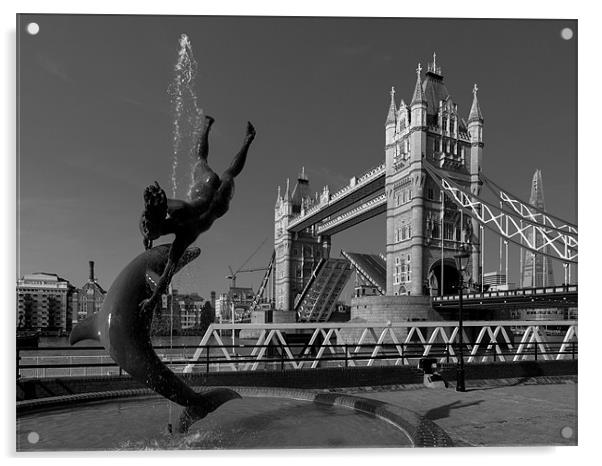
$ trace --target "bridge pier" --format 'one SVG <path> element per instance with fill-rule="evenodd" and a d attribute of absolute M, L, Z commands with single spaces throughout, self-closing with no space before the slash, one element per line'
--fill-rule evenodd
<path fill-rule="evenodd" d="M 367 322 L 371 324 L 382 322 L 384 327 L 389 323 L 425 321 L 434 321 L 447 320 L 443 313 L 433 310 L 431 303 L 430 297 L 426 296 L 399 295 L 397 296 L 370 296 L 356 297 L 351 300 L 350 322 Z M 361 330 L 351 329 L 343 333 L 346 340 L 356 342 L 360 339 Z M 400 337 L 404 339 L 407 335 L 407 331 Z"/>

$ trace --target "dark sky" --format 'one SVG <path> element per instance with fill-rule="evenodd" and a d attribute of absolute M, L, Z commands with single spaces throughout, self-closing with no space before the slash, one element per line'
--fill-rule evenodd
<path fill-rule="evenodd" d="M 228 265 L 237 269 L 267 236 L 268 240 L 247 266 L 267 265 L 273 238 L 273 210 L 278 185 L 294 179 L 304 165 L 314 192 L 326 184 L 333 190 L 384 160 L 384 124 L 393 84 L 400 99 L 411 100 L 417 62 L 427 63 L 435 51 L 450 93 L 466 119 L 470 108 L 473 83 L 478 83 L 480 104 L 485 120 L 484 172 L 499 184 L 528 200 L 531 178 L 536 168 L 542 169 L 547 210 L 569 221 L 576 221 L 577 191 L 577 22 L 552 20 L 480 20 L 276 18 L 258 17 L 46 16 L 22 15 L 20 23 L 39 22 L 40 33 L 32 37 L 21 31 L 18 59 L 20 101 L 19 142 L 20 193 L 19 198 L 20 275 L 38 271 L 55 272 L 79 286 L 87 279 L 87 260 L 95 260 L 99 282 L 107 288 L 124 265 L 143 249 L 138 228 L 143 188 L 155 180 L 168 189 L 171 175 L 172 113 L 167 89 L 173 74 L 180 33 L 188 33 L 199 65 L 197 88 L 200 106 L 216 119 L 210 142 L 210 162 L 218 173 L 224 170 L 241 144 L 247 119 L 252 121 L 258 130 L 244 172 L 236 179 L 236 193 L 229 213 L 196 241 L 203 254 L 176 278 L 175 287 L 208 296 L 211 290 L 226 290 Z M 383 252 L 385 241 L 385 218 L 380 216 L 334 238 L 332 251 Z M 497 268 L 497 239 L 487 236 L 486 272 Z M 257 287 L 262 273 L 240 275 L 238 284 Z M 511 282 L 518 278 L 518 254 L 513 250 L 510 261 Z M 560 30 L 570 26 L 576 33 L 572 40 L 562 40 Z"/>

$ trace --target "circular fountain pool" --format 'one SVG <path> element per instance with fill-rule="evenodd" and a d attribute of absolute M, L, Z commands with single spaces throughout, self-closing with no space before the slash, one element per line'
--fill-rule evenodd
<path fill-rule="evenodd" d="M 75 405 L 65 404 L 54 409 L 23 414 L 17 418 L 17 451 L 97 450 L 186 449 L 315 448 L 342 447 L 399 447 L 412 445 L 409 435 L 396 425 L 360 411 L 343 407 L 300 400 L 274 397 L 253 397 L 230 401 L 192 426 L 187 434 L 167 434 L 167 425 L 170 414 L 170 405 L 166 400 L 154 397 L 122 399 Z M 182 408 L 171 404 L 171 418 L 175 426 Z"/>

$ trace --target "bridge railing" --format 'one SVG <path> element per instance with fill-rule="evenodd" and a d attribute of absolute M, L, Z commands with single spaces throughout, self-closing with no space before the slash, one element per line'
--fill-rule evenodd
<path fill-rule="evenodd" d="M 578 285 L 569 285 L 567 286 L 541 287 L 537 288 L 527 288 L 508 290 L 500 290 L 483 292 L 463 293 L 463 299 L 475 299 L 501 297 L 515 297 L 547 295 L 553 294 L 578 293 Z M 459 297 L 457 293 L 452 295 L 434 296 L 432 301 L 437 302 L 458 301 Z"/>
<path fill-rule="evenodd" d="M 208 373 L 245 370 L 302 370 L 304 364 L 306 368 L 325 367 L 354 367 L 378 365 L 410 365 L 417 366 L 419 360 L 425 357 L 434 358 L 443 363 L 458 363 L 459 344 L 455 343 L 433 343 L 425 356 L 423 343 L 382 343 L 378 354 L 374 355 L 375 344 L 334 344 L 322 345 L 328 352 L 324 355 L 318 356 L 316 347 L 312 347 L 309 353 L 304 353 L 308 346 L 302 344 L 291 344 L 287 346 L 293 356 L 288 354 L 283 345 L 258 345 L 267 352 L 259 359 L 247 353 L 248 345 L 206 345 L 208 357 L 195 363 L 193 370 L 186 370 L 191 361 L 182 353 L 179 358 L 169 357 L 161 358 L 175 373 L 190 372 L 201 372 Z M 70 356 L 49 356 L 21 357 L 17 369 L 17 378 L 76 377 L 124 375 L 125 374 L 108 355 L 87 356 L 70 355 Z M 537 344 L 522 351 L 522 360 L 578 359 L 578 344 L 576 340 L 565 345 L 559 342 L 546 345 L 542 350 Z M 471 351 L 476 342 L 464 342 L 463 347 L 465 362 L 479 363 L 501 361 L 510 362 L 515 354 L 513 350 L 506 345 L 496 342 L 491 343 L 476 354 L 477 361 Z M 225 348 L 230 354 L 230 358 L 218 353 Z M 175 351 L 186 348 L 174 347 Z"/>
<path fill-rule="evenodd" d="M 371 169 L 366 172 L 358 178 L 354 178 L 355 182 L 348 184 L 342 188 L 330 195 L 327 202 L 317 202 L 306 209 L 303 214 L 298 215 L 291 220 L 291 224 L 297 223 L 319 211 L 324 207 L 328 206 L 330 203 L 359 188 L 376 176 L 382 175 L 386 171 L 386 166 L 384 163 Z"/>
<path fill-rule="evenodd" d="M 341 197 L 348 192 L 368 181 L 372 178 L 381 174 L 385 172 L 386 165 L 383 163 L 369 170 L 359 177 L 355 177 L 355 183 L 347 185 L 337 191 L 330 196 L 330 201 L 335 200 Z"/>
<path fill-rule="evenodd" d="M 441 362 L 458 363 L 458 326 L 453 321 L 438 322 L 366 323 L 258 324 L 212 324 L 203 337 L 199 346 L 155 347 L 156 351 L 164 362 L 176 372 L 246 371 L 288 369 L 298 370 L 321 367 L 344 367 L 394 365 L 417 365 L 420 359 L 425 357 L 436 358 Z M 476 364 L 495 361 L 509 363 L 527 360 L 551 360 L 574 359 L 578 358 L 578 333 L 577 321 L 516 321 L 469 321 L 464 324 L 463 353 L 466 363 Z M 101 347 L 69 347 L 65 348 L 43 348 L 17 351 L 17 377 L 98 376 L 120 374 L 119 369 Z M 255 336 L 241 339 L 234 345 L 225 343 L 219 333 L 236 331 L 256 331 Z M 47 355 L 50 351 L 61 352 L 69 350 L 69 354 Z"/>
<path fill-rule="evenodd" d="M 382 206 L 380 205 L 386 204 L 386 196 L 387 195 L 383 194 L 373 198 L 366 202 L 330 220 L 326 221 L 319 226 L 318 233 L 329 229 L 336 225 L 355 217 L 360 214 L 377 206 Z"/>

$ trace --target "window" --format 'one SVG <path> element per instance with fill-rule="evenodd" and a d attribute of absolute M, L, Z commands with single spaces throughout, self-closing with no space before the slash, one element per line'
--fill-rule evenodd
<path fill-rule="evenodd" d="M 400 259 L 399 257 L 396 257 L 395 260 L 394 279 L 394 284 L 396 284 L 396 285 L 400 283 L 401 274 Z"/>
<path fill-rule="evenodd" d="M 447 240 L 453 240 L 453 238 L 454 228 L 452 223 L 448 222 L 444 223 L 444 239 Z"/>
<path fill-rule="evenodd" d="M 430 186 L 427 190 L 427 198 L 431 200 L 434 199 L 434 192 L 433 188 L 430 188 Z"/>

